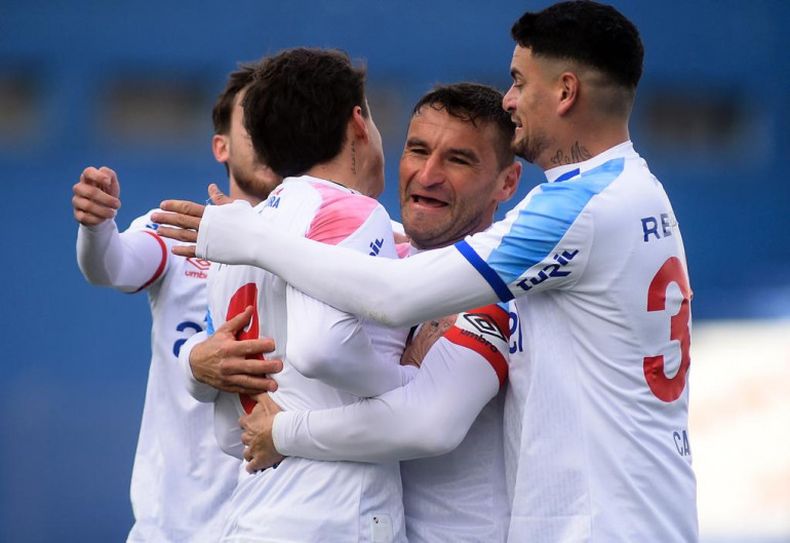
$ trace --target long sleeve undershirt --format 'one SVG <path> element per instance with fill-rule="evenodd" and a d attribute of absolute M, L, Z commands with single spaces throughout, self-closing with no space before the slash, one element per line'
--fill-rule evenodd
<path fill-rule="evenodd" d="M 286 456 L 299 456 L 319 460 L 341 460 L 371 462 L 384 462 L 439 455 L 451 451 L 461 442 L 481 410 L 496 394 L 500 386 L 497 375 L 486 360 L 473 351 L 441 338 L 430 350 L 413 380 L 405 386 L 376 397 L 338 408 L 310 411 L 280 412 L 274 420 L 273 437 L 277 450 Z"/>
<path fill-rule="evenodd" d="M 404 260 L 377 259 L 339 247 L 332 247 L 283 232 L 275 228 L 242 201 L 227 205 L 207 207 L 202 220 L 197 245 L 197 256 L 228 264 L 247 264 L 266 269 L 284 278 L 295 287 L 342 310 L 394 326 L 403 326 L 498 301 L 497 295 L 473 266 L 453 247 L 424 252 Z"/>
<path fill-rule="evenodd" d="M 137 230 L 119 233 L 115 221 L 107 220 L 96 226 L 79 226 L 77 241 L 77 259 L 80 270 L 88 282 L 95 285 L 110 286 L 125 292 L 135 292 L 146 286 L 162 267 L 167 256 L 163 256 L 162 243 L 153 233 Z"/>

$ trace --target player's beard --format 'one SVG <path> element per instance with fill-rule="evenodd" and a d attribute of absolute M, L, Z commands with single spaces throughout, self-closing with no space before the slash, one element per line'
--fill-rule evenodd
<path fill-rule="evenodd" d="M 256 174 L 255 170 L 250 168 L 245 168 L 230 166 L 230 172 L 237 185 L 241 191 L 252 196 L 256 196 L 263 199 L 270 189 Z"/>
<path fill-rule="evenodd" d="M 535 163 L 538 158 L 549 146 L 549 139 L 542 133 L 537 133 L 529 137 L 525 136 L 517 140 L 515 138 L 511 144 L 511 148 L 515 154 L 530 163 Z"/>

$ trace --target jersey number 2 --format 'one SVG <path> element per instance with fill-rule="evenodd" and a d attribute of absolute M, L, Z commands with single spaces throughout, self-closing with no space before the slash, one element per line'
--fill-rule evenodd
<path fill-rule="evenodd" d="M 258 297 L 257 287 L 255 283 L 247 283 L 238 289 L 233 295 L 230 300 L 226 317 L 226 321 L 231 319 L 243 312 L 246 307 L 253 306 L 253 313 L 249 327 L 236 334 L 237 340 L 255 339 L 259 339 L 259 325 L 257 301 Z M 247 394 L 239 394 L 241 404 L 244 410 L 247 414 L 251 413 L 257 402 Z M 263 360 L 263 356 L 259 354 L 251 356 L 250 358 Z"/>
<path fill-rule="evenodd" d="M 666 376 L 665 369 L 664 355 L 644 357 L 643 364 L 644 374 L 649 388 L 656 397 L 665 402 L 672 402 L 680 397 L 686 385 L 686 375 L 690 365 L 690 334 L 689 329 L 691 292 L 688 280 L 680 260 L 676 257 L 670 257 L 662 266 L 653 278 L 649 286 L 647 296 L 647 312 L 662 311 L 666 310 L 666 295 L 669 285 L 673 282 L 677 284 L 683 297 L 678 312 L 670 318 L 670 339 L 679 341 L 681 358 L 680 366 L 675 376 L 671 378 Z"/>

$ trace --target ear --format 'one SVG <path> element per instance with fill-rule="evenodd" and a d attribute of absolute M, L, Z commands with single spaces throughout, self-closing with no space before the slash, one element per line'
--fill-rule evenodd
<path fill-rule="evenodd" d="M 369 137 L 368 126 L 365 118 L 362 113 L 362 108 L 359 106 L 355 106 L 352 112 L 352 115 L 349 121 L 349 126 L 352 135 L 356 138 L 366 141 Z"/>
<path fill-rule="evenodd" d="M 522 163 L 517 160 L 510 165 L 503 169 L 499 174 L 501 185 L 495 194 L 495 198 L 498 203 L 504 202 L 510 199 L 515 193 L 518 188 L 522 171 Z"/>
<path fill-rule="evenodd" d="M 222 163 L 226 163 L 229 157 L 229 152 L 228 137 L 224 135 L 216 134 L 212 138 L 212 151 L 217 162 Z"/>
<path fill-rule="evenodd" d="M 579 96 L 579 92 L 580 82 L 578 76 L 572 72 L 563 72 L 558 79 L 558 85 L 559 101 L 557 107 L 557 112 L 560 116 L 564 116 L 569 112 L 576 102 Z"/>

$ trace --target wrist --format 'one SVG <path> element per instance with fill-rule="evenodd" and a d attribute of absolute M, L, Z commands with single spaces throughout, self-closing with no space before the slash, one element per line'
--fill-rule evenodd
<path fill-rule="evenodd" d="M 79 222 L 79 228 L 84 231 L 90 234 L 100 234 L 115 229 L 116 227 L 114 219 L 106 219 L 94 225 Z"/>

